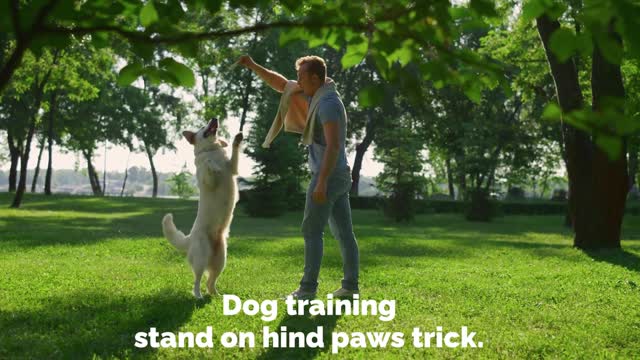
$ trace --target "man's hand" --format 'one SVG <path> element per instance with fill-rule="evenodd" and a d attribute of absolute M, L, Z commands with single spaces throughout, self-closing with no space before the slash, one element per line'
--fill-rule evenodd
<path fill-rule="evenodd" d="M 237 62 L 238 64 L 248 68 L 251 68 L 255 63 L 252 58 L 248 55 L 241 55 Z"/>
<path fill-rule="evenodd" d="M 234 147 L 238 147 L 242 141 L 243 139 L 243 135 L 242 133 L 238 133 L 235 137 L 233 143 L 233 145 Z"/>
<path fill-rule="evenodd" d="M 312 199 L 315 203 L 320 204 L 324 204 L 327 200 L 327 187 L 325 183 L 323 182 L 318 182 L 315 187 L 312 195 Z"/>

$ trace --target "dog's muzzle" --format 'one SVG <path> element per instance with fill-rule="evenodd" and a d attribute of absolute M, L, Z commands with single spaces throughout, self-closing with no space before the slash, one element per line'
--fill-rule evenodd
<path fill-rule="evenodd" d="M 218 126 L 218 119 L 214 117 L 215 118 L 212 118 L 207 126 L 203 135 L 205 138 L 213 134 L 214 136 L 217 132 Z"/>

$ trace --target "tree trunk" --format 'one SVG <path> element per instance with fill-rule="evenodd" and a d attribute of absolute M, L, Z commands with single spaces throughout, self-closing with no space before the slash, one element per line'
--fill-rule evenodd
<path fill-rule="evenodd" d="M 124 178 L 120 195 L 120 197 L 122 197 L 124 193 L 126 185 L 126 183 L 128 175 L 128 166 L 125 170 Z"/>
<path fill-rule="evenodd" d="M 628 173 L 626 153 L 626 140 L 623 140 L 623 146 L 613 160 L 599 147 L 595 147 L 595 154 L 592 162 L 593 170 L 592 196 L 594 197 L 594 203 L 592 208 L 598 210 L 591 213 L 591 223 L 594 230 L 587 236 L 578 239 L 580 248 L 619 248 L 622 223 L 628 189 Z M 602 52 L 595 41 L 592 59 L 592 81 L 591 85 L 593 110 L 598 113 L 606 109 L 612 109 L 621 114 L 625 113 L 623 103 L 625 94 L 620 65 L 611 64 L 603 57 Z M 609 37 L 620 44 L 621 39 L 614 33 L 613 22 L 609 24 Z M 620 103 L 615 105 L 608 102 L 612 98 L 619 99 Z M 598 133 L 594 136 L 597 140 Z"/>
<path fill-rule="evenodd" d="M 47 135 L 48 149 L 48 164 L 45 181 L 45 195 L 52 195 L 51 185 L 52 179 L 52 159 L 53 155 L 52 148 L 53 144 L 54 128 L 54 120 L 55 112 L 57 109 L 57 92 L 53 91 L 51 98 L 51 105 L 49 113 L 49 119 Z"/>
<path fill-rule="evenodd" d="M 31 120 L 27 136 L 26 142 L 24 146 L 20 161 L 20 176 L 18 184 L 14 198 L 10 208 L 19 208 L 26 188 L 27 173 L 27 169 L 31 144 L 32 139 L 35 131 L 36 119 L 37 113 L 34 113 Z M 39 104 L 39 100 L 36 100 L 38 103 Z M 35 108 L 39 108 L 39 105 L 38 106 Z"/>
<path fill-rule="evenodd" d="M 107 144 L 105 140 L 104 151 L 104 160 L 103 179 L 102 194 L 105 195 L 106 195 L 106 190 L 107 182 L 106 177 L 107 171 L 106 167 L 107 161 Z"/>
<path fill-rule="evenodd" d="M 460 166 L 464 162 L 460 159 L 462 158 L 458 156 L 455 158 L 456 162 L 458 183 L 459 185 L 458 194 L 458 198 L 462 200 L 465 198 L 467 190 L 467 181 L 464 166 Z"/>
<path fill-rule="evenodd" d="M 148 146 L 145 145 L 145 150 L 147 154 L 149 160 L 152 173 L 153 181 L 153 188 L 152 197 L 155 198 L 157 197 L 158 187 L 158 179 L 155 167 L 153 160 L 153 155 L 150 150 Z"/>
<path fill-rule="evenodd" d="M 375 137 L 375 123 L 371 114 L 371 111 L 368 111 L 366 117 L 367 115 L 367 123 L 365 129 L 365 135 L 361 143 L 356 146 L 356 154 L 352 171 L 352 186 L 350 192 L 351 195 L 356 196 L 359 194 L 360 173 L 364 156 Z"/>
<path fill-rule="evenodd" d="M 569 210 L 575 235 L 574 246 L 584 249 L 593 248 L 620 248 L 620 230 L 628 181 L 627 177 L 626 156 L 619 156 L 617 160 L 610 161 L 603 151 L 595 145 L 587 134 L 564 123 L 563 128 L 569 180 Z M 555 84 L 559 103 L 564 114 L 583 107 L 583 99 L 578 80 L 578 73 L 573 59 L 561 64 L 549 48 L 549 40 L 553 32 L 560 27 L 559 22 L 544 16 L 537 19 L 537 26 Z M 624 92 L 619 66 L 610 64 L 605 61 L 597 46 L 594 46 L 592 70 L 592 87 L 594 110 L 602 109 L 602 99 L 607 96 L 624 97 Z"/>
<path fill-rule="evenodd" d="M 30 151 L 31 143 L 34 133 L 38 114 L 45 86 L 47 83 L 53 69 L 53 65 L 57 64 L 59 53 L 57 49 L 54 54 L 52 64 L 43 78 L 39 82 L 37 74 L 34 83 L 35 89 L 33 106 L 30 110 L 29 129 L 27 135 L 26 142 L 22 149 L 23 153 L 21 155 L 21 169 L 20 178 L 15 196 L 12 204 L 11 205 L 12 208 L 19 208 L 26 188 L 27 169 Z M 0 92 L 2 87 L 0 86 Z"/>
<path fill-rule="evenodd" d="M 15 192 L 17 185 L 17 170 L 20 158 L 21 151 L 19 147 L 15 145 L 13 137 L 10 128 L 8 131 L 8 144 L 10 152 L 10 160 L 9 183 L 9 192 Z"/>
<path fill-rule="evenodd" d="M 40 148 L 37 161 L 36 167 L 34 173 L 33 180 L 32 178 L 31 192 L 34 193 L 36 192 L 37 182 L 37 181 L 39 174 L 42 155 L 44 150 L 45 142 L 45 137 L 43 136 L 39 144 Z"/>
<path fill-rule="evenodd" d="M 455 195 L 454 182 L 451 166 L 451 159 L 447 154 L 446 161 L 445 159 L 447 177 L 449 193 L 450 198 L 453 200 L 455 199 Z"/>
<path fill-rule="evenodd" d="M 87 169 L 90 183 L 94 196 L 102 196 L 100 182 L 94 167 L 92 163 L 92 151 L 82 150 L 83 155 L 87 163 Z"/>
<path fill-rule="evenodd" d="M 252 90 L 252 76 L 248 71 L 245 83 L 245 90 L 243 95 L 242 104 L 243 109 L 240 120 L 240 125 L 239 132 L 242 132 L 246 120 L 246 116 L 249 109 L 249 97 Z"/>

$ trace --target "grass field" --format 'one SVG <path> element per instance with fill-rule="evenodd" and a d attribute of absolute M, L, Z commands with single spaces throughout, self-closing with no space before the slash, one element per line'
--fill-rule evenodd
<path fill-rule="evenodd" d="M 447 358 L 632 358 L 640 355 L 640 216 L 626 216 L 623 232 L 623 251 L 584 252 L 571 248 L 571 239 L 559 216 L 502 217 L 489 224 L 467 222 L 459 215 L 424 215 L 408 226 L 392 223 L 374 211 L 354 211 L 355 232 L 361 249 L 361 298 L 397 300 L 395 320 L 381 323 L 376 316 L 286 316 L 281 305 L 278 319 L 264 323 L 259 316 L 223 316 L 220 296 L 196 302 L 190 292 L 192 276 L 185 259 L 162 238 L 160 221 L 165 212 L 173 212 L 177 227 L 188 232 L 195 216 L 196 202 L 158 199 L 53 197 L 27 194 L 22 210 L 7 209 L 11 196 L 0 193 L 0 358 L 122 358 L 126 357 L 295 359 L 331 356 L 331 332 L 404 331 L 406 344 L 400 349 L 342 349 L 337 358 L 407 358 L 424 357 Z M 279 219 L 251 219 L 238 210 L 232 227 L 227 267 L 217 286 L 221 292 L 259 300 L 280 298 L 297 287 L 303 264 L 303 242 L 299 233 L 301 213 L 290 213 Z M 215 345 L 213 349 L 135 349 L 134 333 L 156 327 L 160 332 L 201 331 L 213 325 Z M 466 325 L 484 345 L 482 349 L 414 348 L 409 335 L 414 327 L 433 332 L 438 325 L 446 331 L 458 331 Z M 326 334 L 324 349 L 263 349 L 260 331 L 264 325 L 274 330 L 286 325 L 289 331 L 310 331 L 322 325 Z M 319 294 L 320 298 L 340 285 L 341 261 L 337 243 L 327 231 Z M 255 332 L 258 340 L 254 349 L 228 349 L 221 347 L 217 337 L 227 331 Z"/>

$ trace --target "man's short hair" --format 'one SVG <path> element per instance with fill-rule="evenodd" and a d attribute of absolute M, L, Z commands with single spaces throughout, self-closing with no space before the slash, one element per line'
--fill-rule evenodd
<path fill-rule="evenodd" d="M 310 74 L 315 74 L 320 78 L 321 83 L 325 83 L 326 73 L 327 68 L 325 61 L 321 57 L 315 56 L 305 56 L 297 59 L 295 65 L 296 71 L 299 70 L 302 65 L 307 64 L 307 69 Z"/>

